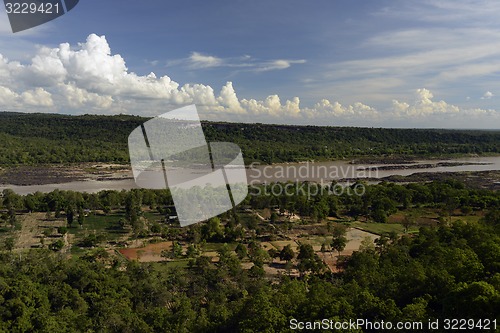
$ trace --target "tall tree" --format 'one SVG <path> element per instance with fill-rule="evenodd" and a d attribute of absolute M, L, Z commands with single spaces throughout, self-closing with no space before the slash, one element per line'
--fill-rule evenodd
<path fill-rule="evenodd" d="M 347 229 L 346 227 L 340 224 L 338 224 L 334 226 L 333 231 L 333 235 L 331 244 L 331 248 L 337 251 L 339 257 L 346 246 L 348 241 L 347 236 L 346 238 Z"/>
<path fill-rule="evenodd" d="M 282 248 L 279 256 L 281 260 L 283 260 L 289 262 L 295 257 L 295 253 L 292 248 L 290 244 L 289 244 Z"/>
<path fill-rule="evenodd" d="M 68 226 L 71 227 L 74 221 L 74 211 L 72 207 L 71 206 L 67 206 L 69 207 L 66 207 L 66 217 Z"/>
<path fill-rule="evenodd" d="M 85 220 L 85 216 L 84 211 L 82 207 L 80 207 L 78 211 L 78 223 L 80 226 L 80 228 L 82 228 Z"/>

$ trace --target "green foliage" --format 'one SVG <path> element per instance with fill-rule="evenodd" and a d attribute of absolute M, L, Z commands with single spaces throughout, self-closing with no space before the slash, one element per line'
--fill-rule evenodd
<path fill-rule="evenodd" d="M 66 211 L 66 215 L 67 223 L 69 227 L 72 227 L 72 225 L 74 221 L 74 213 L 72 208 L 67 208 Z"/>
<path fill-rule="evenodd" d="M 338 252 L 339 256 L 346 246 L 348 241 L 345 235 L 346 234 L 342 234 L 336 235 L 334 233 L 333 239 L 332 237 L 331 248 L 334 250 Z"/>
<path fill-rule="evenodd" d="M 173 242 L 172 248 L 172 252 L 173 258 L 178 258 L 182 256 L 183 249 L 179 242 Z"/>
<path fill-rule="evenodd" d="M 356 252 L 346 260 L 343 271 L 332 275 L 315 268 L 315 254 L 308 245 L 300 244 L 298 257 L 300 270 L 310 273 L 305 277 L 292 278 L 287 276 L 276 282 L 267 281 L 262 266 L 255 265 L 248 270 L 241 269 L 240 263 L 228 245 L 219 246 L 219 261 L 214 263 L 202 256 L 195 258 L 189 268 L 170 267 L 162 263 L 154 264 L 131 262 L 120 268 L 107 263 L 108 255 L 99 248 L 71 261 L 44 250 L 30 251 L 19 260 L 15 254 L 4 253 L 0 258 L 0 331 L 20 331 L 183 332 L 223 331 L 228 332 L 280 332 L 288 330 L 290 317 L 302 321 L 312 321 L 327 318 L 338 321 L 358 318 L 389 321 L 423 321 L 455 317 L 500 319 L 498 312 L 500 305 L 500 272 L 498 251 L 494 246 L 500 243 L 500 235 L 493 224 L 482 221 L 472 224 L 458 222 L 438 228 L 422 228 L 419 234 L 387 242 L 383 252 L 365 251 Z M 256 243 L 252 248 L 256 252 L 259 247 Z"/>
<path fill-rule="evenodd" d="M 102 242 L 102 237 L 95 235 L 97 234 L 92 233 L 84 237 L 80 243 L 78 244 L 82 247 L 94 247 L 98 245 L 101 240 Z"/>
<path fill-rule="evenodd" d="M 157 234 L 161 232 L 161 225 L 159 223 L 156 223 L 152 224 L 150 229 L 152 233 Z M 124 227 L 122 226 L 121 226 L 122 228 Z"/>
<path fill-rule="evenodd" d="M 345 216 L 353 212 L 370 220 L 375 209 L 400 210 L 399 215 L 420 211 L 446 211 L 458 203 L 485 212 L 483 219 L 463 222 L 450 219 L 448 224 L 437 227 L 422 227 L 419 233 L 397 237 L 391 230 L 404 233 L 404 225 L 352 222 L 354 226 L 376 225 L 381 234 L 375 250 L 372 241 L 365 241 L 362 250 L 345 259 L 339 272 L 327 272 L 309 244 L 300 244 L 297 257 L 292 246 L 287 245 L 279 253 L 280 259 L 288 262 L 282 267 L 289 271 L 296 266 L 302 274 L 298 277 L 287 276 L 271 281 L 266 277 L 266 263 L 276 251 L 265 251 L 261 246 L 261 235 L 231 244 L 224 244 L 227 234 L 240 227 L 250 234 L 245 220 L 238 225 L 221 216 L 199 226 L 193 226 L 174 235 L 173 256 L 183 257 L 181 242 L 190 241 L 185 255 L 192 258 L 152 264 L 132 262 L 128 263 L 115 262 L 101 249 L 96 248 L 70 260 L 52 251 L 36 250 L 22 253 L 3 251 L 0 256 L 0 331 L 101 332 L 280 332 L 289 330 L 289 318 L 306 321 L 328 318 L 336 321 L 363 318 L 368 320 L 403 321 L 464 317 L 500 319 L 498 312 L 500 305 L 500 235 L 499 220 L 500 196 L 498 192 L 470 189 L 452 181 L 397 185 L 385 183 L 367 186 L 367 196 L 359 197 L 298 194 L 287 197 L 248 198 L 246 203 L 252 207 L 275 207 L 302 214 L 308 224 L 320 214 Z M 8 200 L 1 203 L 5 215 L 24 209 L 43 212 L 61 210 L 69 207 L 98 209 L 110 206 L 112 214 L 86 217 L 85 228 L 99 228 L 95 234 L 72 227 L 68 232 L 87 234 L 80 246 L 97 247 L 102 240 L 100 232 L 109 228 L 120 228 L 119 222 L 128 206 L 130 216 L 135 211 L 139 221 L 141 207 L 154 201 L 158 208 L 173 205 L 168 190 L 135 190 L 131 191 L 105 191 L 95 194 L 60 191 L 23 197 L 7 192 Z M 341 223 L 333 222 L 320 238 L 325 251 L 330 239 L 344 237 L 345 229 Z M 220 260 L 212 262 L 208 257 L 198 255 L 199 247 L 217 252 Z M 255 265 L 245 270 L 240 261 L 248 254 Z M 204 245 L 202 239 L 210 239 L 215 242 Z"/>
<path fill-rule="evenodd" d="M 284 260 L 288 262 L 292 260 L 295 256 L 295 253 L 290 245 L 288 244 L 281 250 L 280 255 L 279 254 L 281 260 Z"/>
<path fill-rule="evenodd" d="M 367 237 L 364 237 L 360 244 L 360 246 L 359 250 L 362 251 L 374 252 L 375 251 L 375 247 L 373 239 L 369 236 L 365 236 Z"/>
<path fill-rule="evenodd" d="M 15 245 L 15 241 L 14 237 L 8 237 L 4 239 L 4 249 L 10 251 L 12 251 L 13 250 Z"/>
<path fill-rule="evenodd" d="M 183 253 L 183 249 L 180 243 L 176 241 L 174 241 L 170 250 L 163 250 L 160 256 L 171 259 L 181 258 Z M 193 250 L 192 248 L 188 256 L 188 257 L 192 257 L 196 256 L 195 252 Z"/>
<path fill-rule="evenodd" d="M 189 258 L 195 258 L 199 256 L 200 254 L 200 250 L 197 245 L 191 244 L 190 244 L 187 249 L 186 252 L 186 256 Z"/>
<path fill-rule="evenodd" d="M 306 160 L 333 159 L 365 155 L 374 156 L 388 154 L 419 155 L 465 154 L 474 153 L 499 152 L 499 132 L 444 130 L 388 129 L 374 128 L 362 128 L 276 125 L 254 124 L 204 123 L 203 128 L 205 133 L 210 140 L 229 141 L 239 144 L 242 148 L 244 156 L 247 162 L 256 161 L 267 163 L 288 162 Z"/>
<path fill-rule="evenodd" d="M 83 208 L 80 207 L 78 211 L 78 225 L 79 223 L 80 227 L 84 227 L 83 226 L 85 220 L 85 216 L 84 213 Z"/>
<path fill-rule="evenodd" d="M 220 218 L 216 217 L 209 219 L 208 223 L 204 224 L 202 227 L 201 231 L 202 239 L 209 241 L 222 241 L 224 237 L 224 231 L 222 227 Z"/>
<path fill-rule="evenodd" d="M 500 133 L 493 131 L 432 130 L 300 126 L 203 122 L 202 127 L 209 141 L 225 141 L 234 142 L 241 146 L 246 162 L 258 161 L 264 163 L 335 159 L 359 156 L 402 155 L 426 155 L 499 153 Z M 76 116 L 49 114 L 30 114 L 3 112 L 0 115 L 0 165 L 94 162 L 104 162 L 127 163 L 129 159 L 127 149 L 127 138 L 131 131 L 149 118 L 122 115 L 110 116 L 86 115 Z"/>
<path fill-rule="evenodd" d="M 310 271 L 314 273 L 319 273 L 324 266 L 322 261 L 315 253 L 313 247 L 309 244 L 299 244 L 299 253 L 297 257 L 298 261 L 299 261 L 297 267 L 301 273 L 309 272 Z"/>
<path fill-rule="evenodd" d="M 54 251 L 60 251 L 64 246 L 64 241 L 61 239 L 58 240 L 49 245 L 49 249 L 53 250 Z"/>
<path fill-rule="evenodd" d="M 237 255 L 240 260 L 244 259 L 247 256 L 248 252 L 246 246 L 239 242 L 235 249 L 235 251 Z"/>
<path fill-rule="evenodd" d="M 441 213 L 449 215 L 447 206 L 456 204 L 469 206 L 473 211 L 484 210 L 498 210 L 500 206 L 500 192 L 468 188 L 464 188 L 462 184 L 455 181 L 446 180 L 420 184 L 408 184 L 402 185 L 384 182 L 376 185 L 364 185 L 366 192 L 364 196 L 350 195 L 346 192 L 339 195 L 330 195 L 325 187 L 321 192 L 312 187 L 305 186 L 301 183 L 290 183 L 280 184 L 284 187 L 294 186 L 298 190 L 290 188 L 289 193 L 273 194 L 272 188 L 275 184 L 262 185 L 259 193 L 266 193 L 270 195 L 251 195 L 246 202 L 255 209 L 262 209 L 276 204 L 280 210 L 286 210 L 304 217 L 309 217 L 305 224 L 327 216 L 345 216 L 357 219 L 364 217 L 378 223 L 387 223 L 389 215 L 416 207 L 425 207 L 438 209 Z M 410 215 L 401 229 L 408 231 L 415 221 Z M 500 214 L 489 213 L 488 218 L 495 224 Z"/>

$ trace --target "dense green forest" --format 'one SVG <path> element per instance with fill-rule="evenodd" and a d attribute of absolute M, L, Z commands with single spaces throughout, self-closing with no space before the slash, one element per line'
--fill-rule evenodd
<path fill-rule="evenodd" d="M 400 155 L 421 156 L 436 156 L 456 154 L 469 154 L 500 153 L 500 131 L 432 130 L 302 126 L 251 124 L 203 122 L 203 128 L 208 141 L 227 141 L 239 144 L 247 162 L 257 161 L 267 163 L 291 161 L 336 159 L 364 156 Z M 148 119 L 136 116 L 117 115 L 113 116 L 82 115 L 76 116 L 49 114 L 30 114 L 3 112 L 0 116 L 0 165 L 88 162 L 111 162 L 128 163 L 127 138 L 133 129 Z"/>
<path fill-rule="evenodd" d="M 379 211 L 414 211 L 420 209 L 437 209 L 443 213 L 438 226 L 421 226 L 419 233 L 384 237 L 373 246 L 367 246 L 344 260 L 338 273 L 326 270 L 306 245 L 292 250 L 290 257 L 296 257 L 302 274 L 298 277 L 282 276 L 279 281 L 271 281 L 263 275 L 260 242 L 270 235 L 271 228 L 236 218 L 230 213 L 220 216 L 221 226 L 216 220 L 180 229 L 170 225 L 179 232 L 166 232 L 163 237 L 196 243 L 208 240 L 221 243 L 235 241 L 246 251 L 234 253 L 223 246 L 218 251 L 219 261 L 213 262 L 206 257 L 194 254 L 185 269 L 170 268 L 162 263 L 125 262 L 100 248 L 95 248 L 71 259 L 64 258 L 55 248 L 16 253 L 8 249 L 0 252 L 0 331 L 14 332 L 291 332 L 290 320 L 311 321 L 327 319 L 337 322 L 361 318 L 373 322 L 423 322 L 423 328 L 414 331 L 426 332 L 428 320 L 440 319 L 442 332 L 445 318 L 477 319 L 465 325 L 471 331 L 479 331 L 489 318 L 489 332 L 498 331 L 500 300 L 500 199 L 499 192 L 467 188 L 459 182 L 451 181 L 399 185 L 387 183 L 367 186 L 365 195 L 361 197 L 349 195 L 331 196 L 307 187 L 293 195 L 250 195 L 244 204 L 253 208 L 276 206 L 280 209 L 288 209 L 309 217 L 307 223 L 317 223 L 327 216 L 365 216 L 377 222 Z M 81 208 L 111 210 L 124 209 L 129 223 L 134 221 L 144 205 L 163 211 L 172 203 L 168 190 L 105 191 L 94 194 L 65 191 L 19 196 L 5 189 L 1 203 L 5 221 L 12 212 L 23 210 L 52 212 L 77 210 Z M 469 214 L 473 211 L 483 214 L 479 221 L 449 221 L 446 213 L 458 210 Z M 240 263 L 247 255 L 253 263 L 252 269 L 244 269 Z M 378 331 L 362 328 L 348 332 L 373 332 Z M 249 229 L 257 229 L 250 237 L 244 236 Z"/>
<path fill-rule="evenodd" d="M 488 190 L 468 188 L 460 182 L 451 180 L 422 183 L 413 183 L 402 185 L 384 182 L 376 185 L 367 185 L 361 182 L 355 184 L 338 194 L 333 194 L 332 189 L 337 184 L 323 185 L 311 183 L 275 183 L 252 187 L 248 196 L 239 207 L 249 206 L 253 209 L 263 209 L 271 207 L 310 218 L 318 222 L 328 217 L 347 217 L 357 220 L 361 218 L 384 224 L 388 216 L 397 212 L 424 207 L 438 209 L 444 219 L 458 209 L 464 213 L 489 211 L 500 209 L 500 192 Z M 55 190 L 49 193 L 38 192 L 22 196 L 7 188 L 2 193 L 0 200 L 0 209 L 4 210 L 0 217 L 0 222 L 5 222 L 17 211 L 42 212 L 53 212 L 57 215 L 63 212 L 67 215 L 71 213 L 75 214 L 79 209 L 100 210 L 107 212 L 116 209 L 124 209 L 135 212 L 136 217 L 141 214 L 141 207 L 146 206 L 156 210 L 161 214 L 165 214 L 165 207 L 173 207 L 174 202 L 168 189 L 162 190 L 139 189 L 116 191 L 109 190 L 93 193 Z M 359 183 L 364 189 L 363 195 L 356 195 L 348 189 L 357 187 Z M 272 189 L 278 186 L 287 186 L 287 190 L 277 193 Z M 222 215 L 232 215 L 228 212 Z M 225 239 L 230 241 L 235 239 Z"/>
<path fill-rule="evenodd" d="M 302 321 L 329 319 L 340 322 L 362 317 L 370 321 L 419 321 L 426 323 L 432 318 L 466 318 L 499 320 L 500 296 L 499 250 L 500 236 L 498 231 L 499 221 L 487 220 L 477 225 L 456 224 L 450 227 L 423 229 L 416 238 L 405 237 L 381 248 L 355 253 L 345 264 L 345 272 L 334 274 L 312 274 L 300 279 L 284 277 L 278 285 L 240 267 L 238 258 L 232 254 L 221 253 L 221 261 L 214 265 L 200 256 L 188 270 L 164 269 L 160 266 L 130 262 L 123 270 L 114 262 L 108 262 L 105 251 L 95 251 L 81 258 L 69 261 L 45 251 L 33 251 L 22 256 L 5 253 L 0 258 L 0 329 L 5 332 L 276 332 L 291 332 L 289 322 L 292 318 Z M 490 332 L 496 331 L 490 322 Z M 470 331 L 482 331 L 474 326 Z M 420 332 L 430 331 L 424 328 Z"/>

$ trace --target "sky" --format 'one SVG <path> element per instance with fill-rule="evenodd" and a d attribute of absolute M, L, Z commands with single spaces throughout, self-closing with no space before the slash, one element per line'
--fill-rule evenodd
<path fill-rule="evenodd" d="M 72 11 L 46 24 L 18 33 L 12 33 L 5 10 L 0 10 L 0 110 L 73 114 L 129 114 L 153 116 L 190 104 L 196 104 L 202 119 L 218 121 L 345 126 L 382 127 L 500 129 L 500 20 L 500 1 L 444 1 L 277 0 L 181 1 L 81 0 Z"/>

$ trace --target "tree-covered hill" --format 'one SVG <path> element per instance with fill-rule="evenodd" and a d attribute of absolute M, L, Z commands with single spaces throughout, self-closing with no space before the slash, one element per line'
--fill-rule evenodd
<path fill-rule="evenodd" d="M 247 162 L 258 161 L 267 163 L 308 160 L 322 160 L 366 156 L 399 155 L 436 156 L 438 155 L 500 153 L 500 131 L 396 129 L 275 125 L 203 122 L 203 128 L 209 141 L 227 141 L 239 144 Z M 139 116 L 117 115 L 113 116 L 91 115 L 76 116 L 49 114 L 35 114 L 4 112 L 0 114 L 0 165 L 89 162 L 113 162 L 128 163 L 127 138 L 132 130 L 148 119 Z"/>

